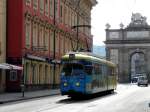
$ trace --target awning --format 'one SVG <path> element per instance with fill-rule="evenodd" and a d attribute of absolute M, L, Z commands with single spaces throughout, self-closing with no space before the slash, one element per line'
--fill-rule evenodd
<path fill-rule="evenodd" d="M 23 70 L 23 67 L 18 66 L 6 63 L 0 63 L 0 69 L 13 70 Z"/>

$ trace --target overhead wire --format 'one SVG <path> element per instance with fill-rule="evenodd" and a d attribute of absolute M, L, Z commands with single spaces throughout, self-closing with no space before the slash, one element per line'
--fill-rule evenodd
<path fill-rule="evenodd" d="M 132 15 L 136 9 L 135 10 L 136 6 L 137 0 L 134 0 L 133 2 L 133 4 Z"/>

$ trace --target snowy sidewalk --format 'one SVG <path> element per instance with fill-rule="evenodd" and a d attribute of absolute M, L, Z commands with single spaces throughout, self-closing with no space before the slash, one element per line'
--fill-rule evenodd
<path fill-rule="evenodd" d="M 36 91 L 26 92 L 25 91 L 24 96 L 23 98 L 23 93 L 22 92 L 10 93 L 6 93 L 0 94 L 0 104 L 11 102 L 22 100 L 25 100 L 35 98 L 47 96 L 57 95 L 60 94 L 60 90 L 58 89 L 56 89 L 52 90 L 54 89 L 50 89 L 48 90 L 44 90 Z"/>

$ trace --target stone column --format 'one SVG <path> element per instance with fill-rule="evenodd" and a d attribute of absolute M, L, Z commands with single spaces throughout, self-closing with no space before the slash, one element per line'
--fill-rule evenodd
<path fill-rule="evenodd" d="M 119 82 L 123 83 L 128 82 L 129 82 L 129 78 L 130 80 L 129 75 L 130 75 L 129 72 L 129 64 L 128 53 L 128 49 L 126 49 L 122 47 L 119 49 L 119 74 L 118 72 L 119 78 Z"/>

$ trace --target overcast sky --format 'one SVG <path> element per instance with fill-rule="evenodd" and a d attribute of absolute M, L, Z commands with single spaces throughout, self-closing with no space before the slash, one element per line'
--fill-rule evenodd
<path fill-rule="evenodd" d="M 122 22 L 125 26 L 126 27 L 131 21 L 131 17 L 132 13 L 141 13 L 142 16 L 146 16 L 148 24 L 150 24 L 150 0 L 97 0 L 98 4 L 93 8 L 92 13 L 92 29 L 93 41 L 94 45 L 104 45 L 103 40 L 104 42 L 106 37 L 105 34 L 105 28 L 106 23 L 108 23 L 110 24 L 112 29 L 117 28 L 117 29 L 120 28 L 119 25 Z"/>

